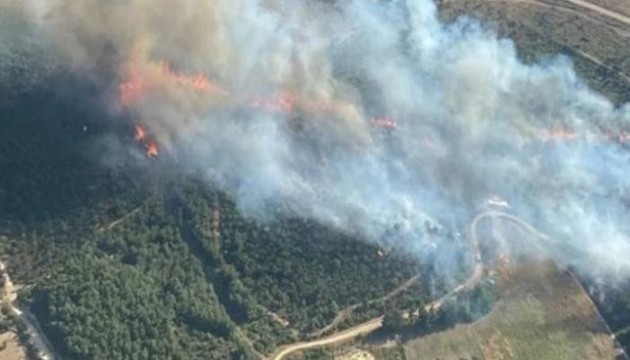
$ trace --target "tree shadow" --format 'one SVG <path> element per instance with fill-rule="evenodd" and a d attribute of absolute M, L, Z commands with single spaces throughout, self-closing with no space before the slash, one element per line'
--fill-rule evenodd
<path fill-rule="evenodd" d="M 104 87 L 88 80 L 64 74 L 55 76 L 16 96 L 4 96 L 10 100 L 0 103 L 0 224 L 15 223 L 30 225 L 58 220 L 85 220 L 89 210 L 106 199 L 110 201 L 133 184 L 130 177 L 123 169 L 105 166 L 100 158 L 104 152 L 104 136 L 119 137 L 127 131 L 125 123 L 109 112 L 103 99 Z"/>

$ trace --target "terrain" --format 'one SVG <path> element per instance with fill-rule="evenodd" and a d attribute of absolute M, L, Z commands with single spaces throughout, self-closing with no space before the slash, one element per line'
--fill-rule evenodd
<path fill-rule="evenodd" d="M 551 261 L 510 263 L 505 259 L 496 262 L 489 276 L 499 287 L 500 297 L 490 311 L 472 322 L 457 324 L 440 329 L 429 330 L 418 327 L 403 340 L 385 342 L 359 341 L 324 351 L 315 357 L 341 359 L 347 353 L 360 349 L 377 359 L 584 359 L 622 359 L 626 356 L 617 345 L 605 321 L 581 284 L 569 273 L 561 270 Z"/>
<path fill-rule="evenodd" d="M 244 217 L 227 195 L 196 182 L 179 177 L 154 179 L 149 174 L 137 175 L 147 163 L 141 158 L 136 164 L 138 173 L 108 169 L 87 159 L 80 144 L 96 139 L 103 130 L 98 128 L 99 114 L 88 108 L 70 107 L 72 101 L 45 88 L 20 97 L 20 102 L 2 107 L 0 114 L 3 123 L 1 160 L 2 176 L 2 207 L 0 212 L 2 255 L 13 282 L 21 286 L 18 307 L 33 311 L 61 359 L 83 358 L 106 359 L 136 356 L 143 358 L 212 358 L 258 358 L 273 351 L 276 346 L 303 338 L 332 322 L 340 309 L 374 299 L 369 309 L 357 310 L 355 321 L 383 310 L 380 299 L 409 286 L 406 300 L 415 301 L 427 294 L 418 275 L 426 270 L 412 258 L 379 255 L 379 248 L 305 219 L 283 216 L 268 223 L 258 223 Z M 59 127 L 47 127 L 47 113 L 64 114 Z"/>
<path fill-rule="evenodd" d="M 561 272 L 552 263 L 515 266 L 509 270 L 509 277 L 502 286 L 501 298 L 489 314 L 472 324 L 458 325 L 452 329 L 426 336 L 405 345 L 405 356 L 409 359 L 545 359 L 614 359 L 620 354 L 615 350 L 614 341 L 588 294 L 571 275 Z"/>
<path fill-rule="evenodd" d="M 108 119 L 111 115 L 98 104 L 99 87 L 62 76 L 41 87 L 27 90 L 14 100 L 0 106 L 0 257 L 20 289 L 14 305 L 41 323 L 42 336 L 52 343 L 54 356 L 64 359 L 218 359 L 361 358 L 342 346 L 364 348 L 377 359 L 606 359 L 620 355 L 614 340 L 630 346 L 630 284 L 611 289 L 594 287 L 589 294 L 569 271 L 547 262 L 509 267 L 500 283 L 500 297 L 488 313 L 468 323 L 426 329 L 426 323 L 395 318 L 411 309 L 440 308 L 444 301 L 474 288 L 485 278 L 477 258 L 472 271 L 461 275 L 460 287 L 430 283 L 431 266 L 401 252 L 365 243 L 361 238 L 294 215 L 289 210 L 270 205 L 277 218 L 257 222 L 241 212 L 229 194 L 184 176 L 151 169 L 176 165 L 149 163 L 131 154 L 115 165 L 92 161 L 95 153 L 103 151 L 103 133 L 132 134 L 127 125 Z M 617 104 L 630 101 L 630 45 L 630 9 L 624 1 L 603 0 L 577 1 L 549 0 L 514 1 L 484 0 L 444 0 L 439 3 L 442 19 L 452 21 L 462 15 L 475 17 L 504 36 L 514 39 L 522 60 L 532 62 L 560 53 L 573 58 L 579 75 Z M 28 332 L 29 318 L 0 335 L 0 357 L 24 359 L 28 351 L 17 346 L 16 338 Z M 379 329 L 377 339 L 360 340 Z M 80 102 L 68 94 L 85 93 Z M 404 322 L 400 328 L 390 323 L 392 318 Z M 470 238 L 454 245 L 468 247 Z M 412 333 L 401 341 L 399 333 Z M 602 311 L 602 318 L 589 295 Z M 58 121 L 48 121 L 53 113 Z"/>

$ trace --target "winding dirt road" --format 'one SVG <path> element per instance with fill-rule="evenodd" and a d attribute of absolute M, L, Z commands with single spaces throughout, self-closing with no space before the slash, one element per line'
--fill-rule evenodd
<path fill-rule="evenodd" d="M 598 13 L 609 18 L 613 19 L 630 26 L 630 17 L 627 16 L 618 12 L 613 11 L 584 0 L 564 0 L 564 1 L 585 9 L 593 11 Z"/>
<path fill-rule="evenodd" d="M 624 24 L 630 26 L 630 17 L 621 13 L 605 8 L 585 0 L 559 0 L 562 2 L 570 4 L 583 9 L 584 10 L 590 10 L 610 19 L 612 19 Z M 548 7 L 555 6 L 562 6 L 559 4 L 546 2 L 541 0 L 484 0 L 488 2 L 503 2 L 508 3 L 513 2 L 535 4 Z M 442 2 L 456 2 L 462 0 L 442 0 Z"/>
<path fill-rule="evenodd" d="M 285 346 L 278 349 L 275 354 L 269 358 L 275 360 L 280 360 L 291 353 L 302 350 L 330 345 L 344 342 L 355 338 L 362 335 L 368 334 L 382 327 L 383 316 L 378 317 L 370 320 L 343 331 L 337 333 L 320 339 L 306 342 L 300 342 Z"/>
<path fill-rule="evenodd" d="M 21 310 L 14 306 L 12 302 L 13 299 L 9 299 L 8 303 L 10 311 L 18 318 L 18 321 L 22 322 L 26 327 L 26 331 L 30 336 L 30 341 L 38 353 L 39 358 L 46 360 L 55 359 L 53 348 L 41 329 L 35 317 L 30 312 Z M 3 273 L 5 278 L 5 284 L 11 282 L 4 263 L 0 260 L 0 273 Z"/>
<path fill-rule="evenodd" d="M 358 303 L 349 306 L 339 311 L 333 320 L 326 326 L 307 335 L 310 338 L 318 337 L 327 332 L 333 329 L 352 315 L 353 311 L 357 309 L 362 304 Z M 398 286 L 387 294 L 379 298 L 370 300 L 366 303 L 369 305 L 376 303 L 384 302 L 392 298 L 402 292 L 406 290 L 420 279 L 420 275 L 415 275 Z"/>
<path fill-rule="evenodd" d="M 475 264 L 471 275 L 463 282 L 448 293 L 426 305 L 424 309 L 432 311 L 439 308 L 445 300 L 462 292 L 473 288 L 482 280 L 483 276 L 483 262 L 482 262 L 477 229 L 481 221 L 488 218 L 497 218 L 510 221 L 524 228 L 541 239 L 548 239 L 547 236 L 541 233 L 528 223 L 513 215 L 504 212 L 493 210 L 489 210 L 478 214 L 472 221 L 469 227 L 469 238 Z M 293 352 L 336 344 L 351 340 L 359 336 L 368 334 L 382 327 L 383 316 L 380 316 L 345 330 L 317 340 L 295 343 L 281 347 L 268 359 L 275 360 L 280 360 Z"/>

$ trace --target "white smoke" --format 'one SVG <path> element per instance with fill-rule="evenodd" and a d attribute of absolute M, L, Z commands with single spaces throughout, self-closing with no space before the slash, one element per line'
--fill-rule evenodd
<path fill-rule="evenodd" d="M 262 213 L 269 201 L 287 204 L 297 213 L 363 235 L 367 240 L 407 249 L 427 259 L 453 246 L 444 244 L 443 234 L 449 230 L 463 232 L 485 198 L 496 192 L 511 202 L 515 214 L 531 221 L 552 237 L 542 248 L 560 262 L 574 266 L 589 274 L 613 280 L 630 276 L 630 218 L 627 207 L 630 151 L 627 146 L 601 136 L 630 129 L 630 106 L 615 108 L 608 100 L 590 90 L 576 75 L 568 58 L 559 57 L 529 66 L 519 61 L 512 41 L 502 39 L 476 22 L 464 19 L 448 26 L 438 21 L 435 4 L 431 0 L 395 1 L 358 0 L 333 3 L 248 0 L 156 0 L 84 1 L 58 0 L 37 8 L 37 22 L 73 71 L 88 73 L 114 52 L 121 82 L 131 66 L 161 87 L 130 106 L 129 114 L 145 123 L 164 148 L 188 168 L 236 196 L 241 207 L 249 214 Z M 202 72 L 230 94 L 200 94 L 168 82 L 158 70 L 161 59 L 171 61 L 183 72 Z M 252 99 L 271 96 L 285 90 L 295 95 L 295 109 L 289 114 L 251 108 Z M 537 133 L 564 126 L 583 136 L 566 142 L 544 142 L 536 139 Z M 396 119 L 397 129 L 385 130 L 373 127 L 369 119 L 384 116 Z"/>

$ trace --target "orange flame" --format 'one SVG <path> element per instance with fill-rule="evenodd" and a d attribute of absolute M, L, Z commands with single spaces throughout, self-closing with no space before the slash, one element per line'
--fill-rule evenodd
<path fill-rule="evenodd" d="M 199 73 L 192 75 L 179 74 L 172 70 L 170 63 L 166 61 L 161 62 L 162 73 L 173 82 L 179 85 L 192 88 L 193 89 L 200 92 L 215 92 L 225 96 L 229 95 L 228 91 L 213 83 L 208 77 L 201 73 Z"/>
<path fill-rule="evenodd" d="M 143 95 L 145 88 L 142 78 L 137 75 L 132 73 L 126 80 L 119 85 L 119 100 L 120 104 L 124 107 L 128 106 L 139 99 Z"/>
<path fill-rule="evenodd" d="M 310 101 L 290 91 L 284 90 L 272 96 L 256 98 L 246 103 L 249 107 L 269 112 L 282 113 L 292 113 L 299 108 L 309 112 L 324 113 L 335 112 L 335 102 L 319 101 Z M 565 142 L 574 140 L 581 137 L 587 139 L 594 139 L 624 143 L 630 143 L 630 132 L 622 131 L 618 133 L 607 132 L 594 134 L 590 133 L 583 134 L 564 126 L 558 126 L 551 129 L 543 129 L 535 132 L 531 138 L 543 142 Z M 179 86 L 191 89 L 197 92 L 219 94 L 223 96 L 230 96 L 230 92 L 213 83 L 207 76 L 201 73 L 190 75 L 179 73 L 173 70 L 169 62 L 161 61 L 159 65 L 164 79 Z M 119 86 L 119 102 L 124 107 L 129 106 L 140 99 L 151 85 L 132 68 L 125 80 Z M 135 125 L 134 139 L 144 145 L 148 157 L 153 158 L 157 157 L 159 152 L 157 143 L 148 137 L 144 128 L 140 125 Z M 397 129 L 398 125 L 395 119 L 391 117 L 385 116 L 372 119 L 369 123 L 374 127 L 384 129 Z M 434 148 L 435 144 L 430 138 L 424 137 L 420 142 L 426 146 Z"/>
<path fill-rule="evenodd" d="M 141 124 L 137 124 L 134 128 L 134 140 L 143 145 L 146 150 L 147 156 L 151 158 L 156 158 L 159 153 L 157 142 L 149 137 L 146 132 L 144 128 Z"/>
<path fill-rule="evenodd" d="M 159 152 L 157 144 L 154 140 L 149 140 L 146 146 L 146 152 L 147 156 L 151 158 L 155 158 L 158 156 Z"/>
<path fill-rule="evenodd" d="M 144 129 L 141 125 L 136 125 L 134 129 L 134 139 L 141 142 L 141 141 L 145 140 L 146 136 L 146 133 Z"/>
<path fill-rule="evenodd" d="M 560 126 L 555 128 L 550 131 L 546 130 L 541 131 L 538 135 L 539 140 L 544 142 L 553 141 L 567 141 L 576 139 L 579 136 L 576 132 L 564 126 Z"/>

